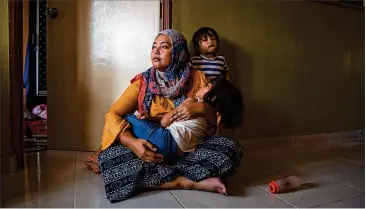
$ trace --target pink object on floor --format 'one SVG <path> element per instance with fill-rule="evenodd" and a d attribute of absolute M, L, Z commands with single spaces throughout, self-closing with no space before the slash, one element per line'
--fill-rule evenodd
<path fill-rule="evenodd" d="M 40 105 L 39 105 L 34 108 L 33 108 L 32 112 L 33 114 L 38 116 L 44 119 L 47 119 L 47 105 L 43 104 L 42 104 Z"/>

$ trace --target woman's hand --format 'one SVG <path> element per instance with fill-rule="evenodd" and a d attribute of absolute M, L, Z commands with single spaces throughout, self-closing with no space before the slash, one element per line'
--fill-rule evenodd
<path fill-rule="evenodd" d="M 126 130 L 125 132 L 120 133 L 119 137 L 119 141 L 134 153 L 138 158 L 147 162 L 160 162 L 163 160 L 163 156 L 154 152 L 158 149 L 156 147 L 149 142 L 143 139 L 136 139 L 133 135 L 130 130 Z"/>
<path fill-rule="evenodd" d="M 130 146 L 131 151 L 135 153 L 137 157 L 144 161 L 152 163 L 157 163 L 162 161 L 163 160 L 163 156 L 154 152 L 158 150 L 157 149 L 154 145 L 147 141 L 143 139 L 136 139 L 132 144 L 131 148 Z"/>
<path fill-rule="evenodd" d="M 195 100 L 189 100 L 184 102 L 175 109 L 171 117 L 170 116 L 170 121 L 173 122 L 185 121 L 190 119 L 198 115 L 204 115 L 204 103 L 196 102 L 192 102 Z"/>
<path fill-rule="evenodd" d="M 177 122 L 189 120 L 193 115 L 193 111 L 190 107 L 189 105 L 185 104 L 181 104 L 181 105 L 177 107 L 171 116 L 169 120 L 171 121 L 169 122 Z"/>

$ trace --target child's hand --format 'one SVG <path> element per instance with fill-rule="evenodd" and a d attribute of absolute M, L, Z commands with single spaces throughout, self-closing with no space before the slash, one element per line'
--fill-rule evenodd
<path fill-rule="evenodd" d="M 146 119 L 147 115 L 146 113 L 137 113 L 136 117 L 141 120 Z"/>

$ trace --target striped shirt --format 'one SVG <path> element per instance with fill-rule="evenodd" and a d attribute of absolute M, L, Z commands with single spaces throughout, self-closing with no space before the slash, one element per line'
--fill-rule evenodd
<path fill-rule="evenodd" d="M 203 72 L 209 80 L 219 78 L 226 78 L 226 74 L 229 69 L 223 56 L 219 55 L 214 58 L 207 58 L 202 55 L 198 56 L 196 56 L 192 57 L 189 63 L 189 67 L 192 69 L 198 70 Z"/>

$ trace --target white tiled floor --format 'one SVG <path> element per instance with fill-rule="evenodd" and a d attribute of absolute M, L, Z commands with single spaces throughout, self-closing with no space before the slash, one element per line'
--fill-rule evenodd
<path fill-rule="evenodd" d="M 158 191 L 141 194 L 122 202 L 112 204 L 106 199 L 102 180 L 100 175 L 95 175 L 85 168 L 83 163 L 88 153 L 84 152 L 62 151 L 50 150 L 46 152 L 27 154 L 25 161 L 26 167 L 25 171 L 8 175 L 6 185 L 13 196 L 12 200 L 7 202 L 7 207 L 84 207 L 139 207 L 169 208 L 192 207 L 274 207 L 365 207 L 364 189 L 365 185 L 364 148 L 364 141 L 360 139 L 344 140 L 327 138 L 322 135 L 316 135 L 310 138 L 302 137 L 290 140 L 290 144 L 282 144 L 268 148 L 259 147 L 245 151 L 242 165 L 237 174 L 227 180 L 230 197 L 206 192 L 177 190 L 173 191 Z M 295 174 L 301 177 L 304 184 L 300 190 L 283 194 L 273 195 L 267 192 L 267 182 L 291 174 Z"/>

